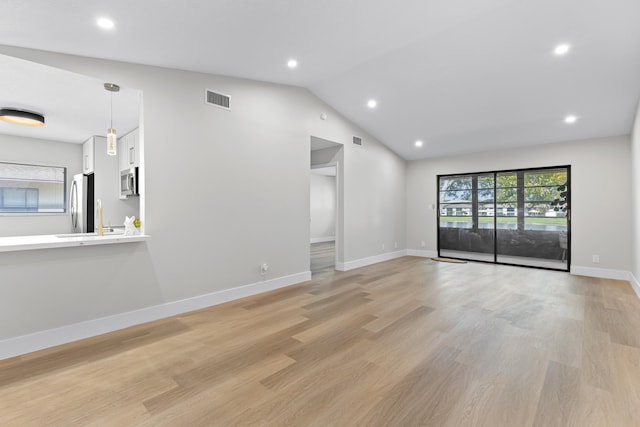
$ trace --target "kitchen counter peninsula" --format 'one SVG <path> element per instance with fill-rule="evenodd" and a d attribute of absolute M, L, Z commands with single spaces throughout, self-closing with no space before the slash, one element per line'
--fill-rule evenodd
<path fill-rule="evenodd" d="M 116 244 L 138 242 L 149 240 L 150 235 L 142 235 L 126 236 L 121 233 L 108 233 L 100 237 L 95 233 L 78 233 L 76 234 L 38 235 L 28 236 L 22 236 L 0 237 L 0 252 L 6 252 L 43 249 L 82 246 L 90 246 L 110 244 Z"/>

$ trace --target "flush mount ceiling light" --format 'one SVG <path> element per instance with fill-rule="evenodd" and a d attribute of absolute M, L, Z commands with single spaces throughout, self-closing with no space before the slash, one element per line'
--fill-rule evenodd
<path fill-rule="evenodd" d="M 569 115 L 565 117 L 564 122 L 568 124 L 572 124 L 576 122 L 578 119 L 578 117 L 574 115 Z"/>
<path fill-rule="evenodd" d="M 417 141 L 416 141 L 414 145 L 417 147 L 422 147 L 423 145 L 423 141 L 419 140 Z"/>
<path fill-rule="evenodd" d="M 298 65 L 298 64 L 297 60 L 293 59 L 291 59 L 287 62 L 287 66 L 292 69 L 296 68 Z"/>
<path fill-rule="evenodd" d="M 555 47 L 554 51 L 554 55 L 558 56 L 562 56 L 568 53 L 572 45 L 564 43 L 566 44 L 560 44 Z"/>
<path fill-rule="evenodd" d="M 110 94 L 110 126 L 107 132 L 107 154 L 114 157 L 117 153 L 117 138 L 116 131 L 113 127 L 113 93 L 117 92 L 121 89 L 117 84 L 111 83 L 104 83 L 104 87 Z"/>
<path fill-rule="evenodd" d="M 40 114 L 28 111 L 21 110 L 8 108 L 2 108 L 0 111 L 0 120 L 2 120 L 11 123 L 29 126 L 44 126 L 45 122 L 44 116 Z"/>
<path fill-rule="evenodd" d="M 99 18 L 96 22 L 96 23 L 100 28 L 107 29 L 113 29 L 115 25 L 113 20 L 106 18 Z"/>
<path fill-rule="evenodd" d="M 367 102 L 368 109 L 369 108 L 371 109 L 376 108 L 377 104 L 377 101 L 373 99 L 372 99 Z"/>

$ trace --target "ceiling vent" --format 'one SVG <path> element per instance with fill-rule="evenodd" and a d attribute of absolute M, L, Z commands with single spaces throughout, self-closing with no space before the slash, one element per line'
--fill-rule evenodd
<path fill-rule="evenodd" d="M 362 146 L 362 138 L 355 136 L 353 136 L 353 144 L 358 146 Z"/>
<path fill-rule="evenodd" d="M 205 104 L 213 105 L 230 111 L 230 96 L 219 93 L 206 89 L 205 94 Z"/>

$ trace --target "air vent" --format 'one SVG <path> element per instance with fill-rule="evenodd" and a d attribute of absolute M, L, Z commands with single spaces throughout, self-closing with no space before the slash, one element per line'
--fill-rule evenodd
<path fill-rule="evenodd" d="M 207 104 L 216 106 L 225 109 L 230 110 L 230 96 L 222 94 L 206 89 L 205 98 L 205 103 Z"/>
<path fill-rule="evenodd" d="M 355 136 L 353 136 L 353 144 L 358 146 L 362 146 L 362 138 Z"/>

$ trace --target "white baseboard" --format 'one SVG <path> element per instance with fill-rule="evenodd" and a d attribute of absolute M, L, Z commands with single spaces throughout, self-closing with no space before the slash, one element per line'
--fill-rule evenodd
<path fill-rule="evenodd" d="M 407 249 L 407 256 L 412 256 L 430 258 L 438 257 L 438 255 L 437 251 L 423 250 Z"/>
<path fill-rule="evenodd" d="M 325 237 L 320 237 L 310 238 L 310 242 L 311 244 L 315 243 L 319 243 L 335 241 L 336 240 L 335 236 L 329 236 Z"/>
<path fill-rule="evenodd" d="M 629 281 L 629 277 L 630 273 L 628 271 L 618 270 L 599 268 L 576 266 L 570 266 L 570 274 L 577 275 L 609 279 L 622 280 Z"/>
<path fill-rule="evenodd" d="M 635 278 L 634 274 L 630 272 L 629 275 L 629 281 L 633 289 L 638 297 L 640 298 L 640 284 L 636 278 Z"/>
<path fill-rule="evenodd" d="M 311 280 L 311 272 L 307 271 L 295 274 L 194 297 L 128 312 L 82 322 L 0 341 L 0 360 L 91 337 L 160 319 L 208 307 L 241 298 L 265 292 Z"/>
<path fill-rule="evenodd" d="M 343 271 L 347 271 L 362 267 L 406 256 L 407 252 L 406 250 L 401 250 L 399 251 L 391 252 L 357 260 L 344 262 L 345 263 L 336 262 L 335 270 Z"/>

